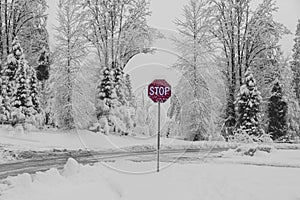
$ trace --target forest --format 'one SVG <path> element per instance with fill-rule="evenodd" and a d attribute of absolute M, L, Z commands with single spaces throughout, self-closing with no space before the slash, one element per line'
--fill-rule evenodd
<path fill-rule="evenodd" d="M 152 136 L 156 134 L 156 114 L 151 111 L 150 102 L 145 100 L 143 95 L 134 92 L 130 75 L 124 72 L 126 65 L 138 54 L 156 54 L 155 41 L 165 38 L 163 32 L 148 25 L 148 20 L 151 15 L 150 0 L 60 0 L 57 6 L 57 18 L 58 24 L 55 28 L 55 48 L 50 50 L 49 33 L 46 27 L 48 18 L 47 11 L 47 0 L 0 0 L 0 124 L 22 127 L 25 130 L 39 130 L 56 129 L 63 130 L 86 129 L 101 134 L 132 135 Z M 244 142 L 272 140 L 280 142 L 300 142 L 300 18 L 295 33 L 291 57 L 285 55 L 279 42 L 284 35 L 293 33 L 273 18 L 278 9 L 275 0 L 260 0 L 258 7 L 253 7 L 250 0 L 190 0 L 182 9 L 182 15 L 173 20 L 178 30 L 171 40 L 179 55 L 176 63 L 169 67 L 179 71 L 183 76 L 173 88 L 167 121 L 161 131 L 164 137 L 177 137 L 192 141 L 201 140 L 236 141 Z"/>

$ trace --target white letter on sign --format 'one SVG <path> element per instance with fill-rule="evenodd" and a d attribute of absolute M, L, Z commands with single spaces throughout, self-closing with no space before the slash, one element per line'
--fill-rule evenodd
<path fill-rule="evenodd" d="M 165 95 L 165 91 L 164 87 L 160 87 L 159 90 L 159 95 Z"/>
<path fill-rule="evenodd" d="M 151 96 L 154 95 L 154 87 L 150 87 L 150 94 Z"/>
<path fill-rule="evenodd" d="M 167 95 L 170 91 L 170 87 L 166 87 L 165 90 L 165 95 Z"/>
<path fill-rule="evenodd" d="M 159 87 L 156 86 L 155 88 L 156 90 L 155 95 L 159 95 L 159 90 L 158 92 Z"/>

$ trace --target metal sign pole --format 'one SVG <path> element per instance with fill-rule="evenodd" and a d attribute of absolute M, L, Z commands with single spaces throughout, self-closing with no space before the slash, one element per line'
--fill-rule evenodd
<path fill-rule="evenodd" d="M 160 157 L 159 159 L 160 151 L 160 102 L 158 102 L 158 131 L 157 146 L 157 172 L 159 172 L 159 167 Z"/>
<path fill-rule="evenodd" d="M 155 103 L 158 103 L 158 127 L 157 146 L 157 172 L 161 171 L 160 170 L 159 166 L 160 164 L 160 133 L 161 129 L 160 120 L 161 116 L 160 115 L 160 104 L 166 102 L 171 96 L 171 85 L 165 80 L 161 79 L 157 79 L 151 82 L 148 86 L 148 95 L 151 100 Z"/>

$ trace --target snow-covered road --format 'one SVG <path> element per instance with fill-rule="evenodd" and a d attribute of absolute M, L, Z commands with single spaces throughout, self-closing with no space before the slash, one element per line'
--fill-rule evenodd
<path fill-rule="evenodd" d="M 69 157 L 73 157 L 79 162 L 83 164 L 92 164 L 98 162 L 105 162 L 124 158 L 138 162 L 147 162 L 154 161 L 156 156 L 156 151 L 152 150 L 147 151 L 143 151 L 103 152 L 71 151 L 53 153 L 55 152 L 44 152 L 44 155 L 40 152 L 35 156 L 31 156 L 35 159 L 29 159 L 11 162 L 0 164 L 0 179 L 3 179 L 9 176 L 15 176 L 19 174 L 26 173 L 31 174 L 40 171 L 44 171 L 54 167 L 61 169 Z M 183 149 L 163 150 L 159 153 L 161 153 L 161 161 L 168 163 L 168 162 L 173 163 L 178 161 L 183 162 L 187 161 L 207 159 L 219 156 L 219 153 L 229 149 L 219 148 L 217 149 L 206 150 L 204 149 Z"/>

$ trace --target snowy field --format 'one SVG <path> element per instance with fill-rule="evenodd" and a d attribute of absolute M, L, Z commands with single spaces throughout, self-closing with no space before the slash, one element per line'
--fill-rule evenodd
<path fill-rule="evenodd" d="M 14 177 L 7 178 L 0 185 L 1 200 L 64 200 L 68 199 L 77 200 L 87 199 L 92 200 L 106 199 L 104 200 L 142 200 L 165 199 L 180 200 L 184 199 L 189 200 L 253 200 L 295 200 L 300 199 L 300 169 L 290 168 L 279 168 L 224 164 L 174 164 L 167 168 L 163 169 L 160 173 L 148 172 L 149 168 L 155 169 L 155 162 L 138 163 L 122 161 L 109 164 L 116 169 L 111 168 L 99 163 L 94 166 L 85 166 L 79 165 L 74 159 L 69 159 L 63 170 L 52 169 L 46 172 L 40 172 L 34 175 L 24 174 Z M 139 172 L 142 174 L 134 174 L 134 172 Z M 123 172 L 117 170 L 123 168 Z M 126 169 L 131 170 L 126 173 Z"/>

